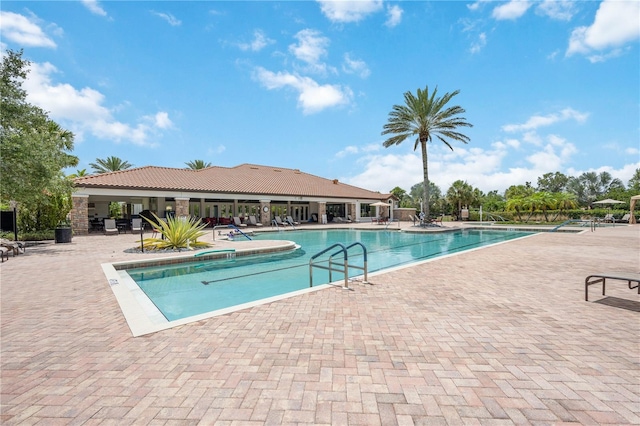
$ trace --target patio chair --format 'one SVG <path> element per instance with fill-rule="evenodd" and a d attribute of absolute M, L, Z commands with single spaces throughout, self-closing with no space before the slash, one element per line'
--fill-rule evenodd
<path fill-rule="evenodd" d="M 299 222 L 294 221 L 291 215 L 286 217 L 286 222 L 290 224 L 291 225 L 299 225 Z"/>
<path fill-rule="evenodd" d="M 249 219 L 249 225 L 251 226 L 255 226 L 260 227 L 258 226 L 263 226 L 263 224 L 258 222 L 255 216 L 249 216 L 248 221 Z"/>
<path fill-rule="evenodd" d="M 115 235 L 119 234 L 119 231 L 116 225 L 116 223 L 115 219 L 105 219 L 104 222 L 104 231 L 105 235 Z"/>
<path fill-rule="evenodd" d="M 6 257 L 6 260 L 8 260 L 9 249 L 3 246 L 0 246 L 0 257 L 2 262 L 4 262 Z"/>
<path fill-rule="evenodd" d="M 608 223 L 614 223 L 615 221 L 614 215 L 612 214 L 606 214 L 601 220 L 601 222 Z"/>
<path fill-rule="evenodd" d="M 0 238 L 0 245 L 1 247 L 5 247 L 7 250 L 12 252 L 13 256 L 17 256 L 17 255 L 25 252 L 25 247 L 23 243 L 2 238 L 1 240 Z"/>
<path fill-rule="evenodd" d="M 275 223 L 279 226 L 288 226 L 289 224 L 283 221 L 282 220 L 280 216 L 276 215 L 274 218 Z"/>
<path fill-rule="evenodd" d="M 138 218 L 134 218 L 131 222 L 131 229 L 132 233 L 135 232 L 140 232 L 143 230 L 143 226 L 142 219 Z"/>
<path fill-rule="evenodd" d="M 621 217 L 623 218 L 617 219 L 614 221 L 617 223 L 629 223 L 630 218 L 630 214 L 628 213 L 623 216 Z"/>
<path fill-rule="evenodd" d="M 236 216 L 234 216 L 233 219 L 234 225 L 239 228 L 241 227 L 245 227 L 248 225 L 243 223 L 242 223 L 240 218 Z"/>

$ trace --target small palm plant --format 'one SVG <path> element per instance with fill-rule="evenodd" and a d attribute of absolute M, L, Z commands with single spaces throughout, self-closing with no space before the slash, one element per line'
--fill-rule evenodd
<path fill-rule="evenodd" d="M 153 213 L 156 223 L 153 223 L 150 219 L 145 218 L 152 226 L 157 227 L 164 238 L 148 238 L 143 241 L 144 248 L 151 250 L 182 249 L 189 249 L 210 247 L 209 243 L 198 241 L 199 238 L 206 234 L 203 230 L 206 226 L 197 218 L 191 217 L 187 218 L 171 217 L 167 218 L 166 223 Z"/>

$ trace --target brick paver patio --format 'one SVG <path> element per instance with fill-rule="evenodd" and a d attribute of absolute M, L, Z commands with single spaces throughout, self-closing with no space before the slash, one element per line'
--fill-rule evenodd
<path fill-rule="evenodd" d="M 211 424 L 443 425 L 576 424 L 640 424 L 640 299 L 624 282 L 609 284 L 604 300 L 595 286 L 590 289 L 590 302 L 584 302 L 584 278 L 591 273 L 611 270 L 640 271 L 640 225 L 601 228 L 580 234 L 547 233 L 370 277 L 374 285 L 353 284 L 354 291 L 323 290 L 140 337 L 133 338 L 99 264 L 148 256 L 123 253 L 137 241 L 133 235 L 74 237 L 72 244 L 51 244 L 28 248 L 26 253 L 1 264 L 1 423 L 57 425 L 130 424 L 172 425 Z"/>

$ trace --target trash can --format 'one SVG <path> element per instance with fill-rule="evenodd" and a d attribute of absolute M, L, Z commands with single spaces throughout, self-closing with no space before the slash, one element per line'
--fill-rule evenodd
<path fill-rule="evenodd" d="M 55 243 L 71 243 L 72 237 L 72 230 L 69 226 L 64 228 L 56 228 L 55 231 Z"/>

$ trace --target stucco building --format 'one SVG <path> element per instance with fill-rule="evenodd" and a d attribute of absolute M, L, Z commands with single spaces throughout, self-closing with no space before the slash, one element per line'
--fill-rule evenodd
<path fill-rule="evenodd" d="M 335 179 L 326 179 L 294 169 L 251 164 L 243 164 L 230 168 L 216 166 L 198 170 L 149 166 L 76 178 L 71 215 L 72 225 L 75 235 L 88 234 L 92 223 L 110 216 L 110 203 L 120 203 L 123 219 L 128 219 L 148 210 L 162 217 L 170 215 L 184 216 L 189 215 L 204 218 L 213 223 L 218 223 L 236 216 L 242 218 L 254 215 L 261 224 L 270 224 L 275 215 L 288 216 L 299 222 L 339 218 L 363 221 L 376 216 L 389 216 L 393 214 L 393 196 L 345 184 Z M 385 202 L 389 207 L 375 207 L 370 204 Z"/>

